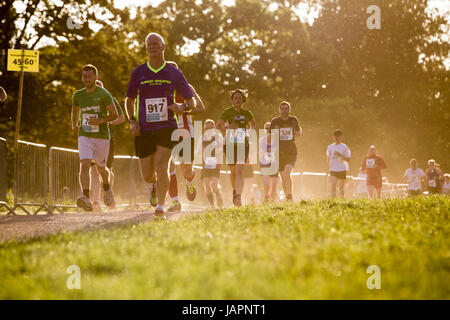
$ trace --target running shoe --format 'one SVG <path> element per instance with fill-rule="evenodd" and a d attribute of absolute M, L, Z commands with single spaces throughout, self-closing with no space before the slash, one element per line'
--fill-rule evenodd
<path fill-rule="evenodd" d="M 187 197 L 189 201 L 194 201 L 196 196 L 196 190 L 193 182 L 189 183 L 187 183 L 186 194 Z"/>
<path fill-rule="evenodd" d="M 166 220 L 166 217 L 163 209 L 161 208 L 156 208 L 154 214 L 156 219 L 159 220 Z"/>
<path fill-rule="evenodd" d="M 104 192 L 104 203 L 107 207 L 111 206 L 114 202 L 114 196 L 111 188 L 109 188 L 109 190 Z"/>
<path fill-rule="evenodd" d="M 100 200 L 95 200 L 92 204 L 93 211 L 98 212 L 102 211 L 101 210 L 101 207 Z"/>
<path fill-rule="evenodd" d="M 93 209 L 91 202 L 89 198 L 83 195 L 83 196 L 78 199 L 77 202 L 77 206 L 81 208 L 86 211 L 92 211 Z"/>
<path fill-rule="evenodd" d="M 173 199 L 172 204 L 167 210 L 169 212 L 180 212 L 181 210 L 181 205 L 179 201 L 175 200 L 174 201 Z"/>
<path fill-rule="evenodd" d="M 155 187 L 154 185 L 150 193 L 150 204 L 154 207 L 156 207 L 157 203 L 156 189 L 156 185 Z"/>

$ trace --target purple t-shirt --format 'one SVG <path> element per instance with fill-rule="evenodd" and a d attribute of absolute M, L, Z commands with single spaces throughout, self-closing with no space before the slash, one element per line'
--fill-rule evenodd
<path fill-rule="evenodd" d="M 175 91 L 186 99 L 192 98 L 194 95 L 186 79 L 181 71 L 175 67 L 164 62 L 163 66 L 157 70 L 152 69 L 148 62 L 135 68 L 132 73 L 127 92 L 127 97 L 132 98 L 137 98 L 137 105 L 135 117 L 139 122 L 141 131 L 149 131 L 172 127 L 177 128 L 177 123 L 173 111 L 166 108 L 174 103 Z"/>

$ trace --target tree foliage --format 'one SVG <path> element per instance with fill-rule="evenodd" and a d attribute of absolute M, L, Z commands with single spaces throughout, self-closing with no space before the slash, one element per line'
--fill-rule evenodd
<path fill-rule="evenodd" d="M 443 60 L 449 56 L 449 44 L 441 35 L 448 30 L 448 22 L 442 15 L 430 14 L 426 0 L 377 1 L 381 14 L 381 29 L 369 29 L 366 22 L 370 15 L 366 10 L 374 1 L 362 0 L 302 0 L 296 1 L 236 0 L 234 6 L 224 6 L 220 0 L 182 1 L 166 0 L 157 6 L 138 7 L 133 17 L 128 9 L 120 10 L 114 7 L 111 1 L 23 1 L 25 10 L 19 13 L 11 1 L 0 1 L 1 27 L 0 43 L 3 57 L 0 63 L 1 85 L 9 92 L 9 99 L 0 108 L 0 135 L 12 141 L 17 101 L 18 73 L 6 72 L 6 49 L 11 48 L 40 48 L 40 73 L 25 75 L 21 138 L 53 145 L 76 148 L 76 140 L 70 133 L 70 110 L 72 93 L 81 87 L 81 67 L 88 62 L 97 65 L 106 88 L 123 104 L 130 75 L 133 68 L 146 60 L 144 38 L 150 32 L 159 32 L 167 41 L 166 59 L 175 60 L 206 103 L 207 113 L 198 119 L 217 118 L 222 110 L 230 104 L 227 92 L 236 87 L 248 88 L 250 93 L 247 105 L 254 113 L 259 127 L 276 115 L 280 100 L 289 100 L 304 129 L 304 136 L 299 140 L 300 154 L 297 170 L 325 171 L 324 153 L 333 129 L 339 127 L 345 132 L 345 140 L 354 153 L 350 172 L 355 175 L 369 145 L 375 144 L 388 163 L 388 175 L 398 179 L 411 157 L 416 157 L 423 166 L 428 158 L 434 157 L 448 172 L 450 144 L 448 139 L 450 112 L 448 71 Z M 118 153 L 133 153 L 133 140 L 125 125 L 117 133 Z M 299 4 L 321 9 L 313 24 L 306 23 L 298 13 Z M 69 29 L 66 22 L 76 12 L 81 12 L 80 29 Z"/>

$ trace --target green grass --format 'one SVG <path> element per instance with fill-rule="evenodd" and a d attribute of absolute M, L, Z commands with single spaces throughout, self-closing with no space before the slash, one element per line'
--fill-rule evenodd
<path fill-rule="evenodd" d="M 449 224 L 450 199 L 443 197 L 400 199 L 383 201 L 355 200 L 312 201 L 270 206 L 250 206 L 239 209 L 228 209 L 189 217 L 179 221 L 153 222 L 132 226 L 86 232 L 67 233 L 20 243 L 8 242 L 0 246 L 0 299 L 420 299 L 449 299 L 450 275 Z M 81 272 L 81 290 L 66 289 L 66 269 L 71 265 L 79 265 Z M 365 272 L 369 265 L 378 265 L 381 270 L 381 290 L 368 290 L 366 283 L 370 275 Z"/>

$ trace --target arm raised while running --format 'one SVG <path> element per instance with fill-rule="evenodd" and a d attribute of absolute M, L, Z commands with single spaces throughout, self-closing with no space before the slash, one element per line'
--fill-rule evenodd
<path fill-rule="evenodd" d="M 203 102 L 201 98 L 196 91 L 192 86 L 190 86 L 192 90 L 194 93 L 194 97 L 196 101 L 196 107 L 189 113 L 192 115 L 196 114 L 200 114 L 205 113 L 206 110 Z"/>
<path fill-rule="evenodd" d="M 112 121 L 116 120 L 118 118 L 118 114 L 115 106 L 113 102 L 106 107 L 107 111 L 108 109 L 108 114 L 106 117 L 99 119 L 91 117 L 89 120 L 89 124 L 92 125 L 98 125 L 106 123 Z"/>

